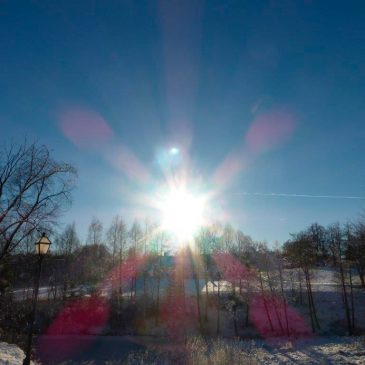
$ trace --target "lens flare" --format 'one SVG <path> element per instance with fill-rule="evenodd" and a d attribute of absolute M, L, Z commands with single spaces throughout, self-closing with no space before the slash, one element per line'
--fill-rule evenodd
<path fill-rule="evenodd" d="M 170 147 L 169 154 L 174 156 L 179 154 L 180 152 L 180 150 L 176 147 L 172 147 L 171 149 Z"/>
<path fill-rule="evenodd" d="M 180 242 L 189 241 L 193 238 L 194 234 L 204 223 L 205 201 L 204 197 L 195 194 L 189 191 L 184 187 L 177 188 L 174 188 L 170 190 L 161 198 L 160 207 L 162 215 L 162 228 L 172 233 Z"/>

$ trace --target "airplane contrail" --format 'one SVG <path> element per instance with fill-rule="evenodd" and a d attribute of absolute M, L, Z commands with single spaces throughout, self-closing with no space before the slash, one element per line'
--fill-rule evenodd
<path fill-rule="evenodd" d="M 283 197 L 288 197 L 309 198 L 315 198 L 336 199 L 344 199 L 361 200 L 365 200 L 365 196 L 357 196 L 337 195 L 322 195 L 302 194 L 278 193 L 261 193 L 257 192 L 251 193 L 247 192 L 243 192 L 242 195 L 249 195 L 262 196 Z"/>

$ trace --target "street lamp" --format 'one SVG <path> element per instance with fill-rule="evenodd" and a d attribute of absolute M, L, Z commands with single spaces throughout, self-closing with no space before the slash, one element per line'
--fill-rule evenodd
<path fill-rule="evenodd" d="M 51 242 L 45 234 L 46 233 L 43 233 L 40 239 L 35 243 L 36 251 L 36 252 L 39 256 L 40 260 L 47 254 Z"/>
<path fill-rule="evenodd" d="M 38 261 L 38 267 L 34 291 L 33 306 L 32 311 L 30 315 L 30 324 L 27 343 L 26 352 L 26 356 L 23 361 L 23 365 L 29 365 L 30 363 L 31 351 L 34 322 L 37 304 L 39 286 L 41 273 L 42 264 L 44 256 L 46 255 L 49 249 L 51 242 L 45 234 L 44 232 L 39 240 L 35 244 L 36 252 L 39 258 Z"/>

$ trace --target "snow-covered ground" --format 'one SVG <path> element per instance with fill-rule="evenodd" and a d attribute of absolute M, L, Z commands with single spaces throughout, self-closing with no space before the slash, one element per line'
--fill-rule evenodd
<path fill-rule="evenodd" d="M 258 348 L 256 350 L 257 356 L 259 363 L 267 365 L 272 364 L 344 364 L 365 365 L 365 337 L 354 338 L 346 337 L 319 337 L 308 340 L 304 340 L 293 343 L 289 341 L 285 342 L 280 346 L 270 348 L 263 345 L 260 349 L 260 344 L 257 344 Z"/>
<path fill-rule="evenodd" d="M 318 269 L 312 270 L 312 286 L 315 304 L 318 312 L 318 316 L 321 326 L 321 333 L 328 335 L 342 334 L 341 329 L 346 327 L 346 320 L 343 302 L 342 291 L 337 272 L 330 268 L 322 268 Z M 355 274 L 353 278 L 354 284 L 353 292 L 354 296 L 354 307 L 355 327 L 365 329 L 365 290 L 359 286 L 360 282 L 358 275 Z M 303 294 L 305 299 L 306 296 L 306 291 L 304 287 Z M 348 296 L 350 293 L 350 289 L 347 285 Z"/>
<path fill-rule="evenodd" d="M 0 342 L 0 365 L 22 365 L 23 360 L 25 356 L 24 352 L 17 346 L 13 344 L 9 344 L 4 342 Z"/>
<path fill-rule="evenodd" d="M 293 341 L 284 340 L 280 343 L 273 344 L 269 345 L 262 340 L 250 341 L 220 340 L 206 341 L 200 338 L 189 340 L 185 349 L 169 349 L 169 354 L 163 351 L 157 349 L 158 355 L 154 355 L 153 351 L 149 350 L 135 354 L 130 355 L 128 364 L 168 364 L 172 363 L 176 364 L 193 365 L 200 364 L 220 365 L 224 364 L 237 365 L 245 364 L 256 365 L 260 364 L 265 365 L 325 365 L 336 364 L 365 365 L 365 337 L 354 338 L 346 337 L 322 337 L 292 342 Z M 187 360 L 179 361 L 183 356 Z M 180 350 L 181 356 L 177 354 Z M 150 356 L 146 356 L 149 352 Z"/>
<path fill-rule="evenodd" d="M 55 336 L 44 342 L 45 347 L 53 353 L 56 349 L 65 353 L 65 349 L 70 349 L 69 342 L 80 345 L 80 351 L 73 351 L 72 355 L 61 358 L 55 363 L 92 365 L 99 364 L 112 364 L 116 365 L 129 364 L 161 364 L 192 365 L 203 364 L 219 365 L 228 364 L 233 365 L 250 364 L 254 365 L 261 364 L 265 365 L 294 364 L 308 365 L 341 364 L 365 365 L 365 337 L 314 337 L 310 339 L 293 341 L 286 340 L 269 344 L 263 340 L 247 340 L 243 341 L 229 340 L 211 340 L 206 341 L 200 338 L 196 340 L 188 340 L 186 347 L 183 342 L 175 343 L 165 338 L 128 336 Z M 56 358 L 45 357 L 44 364 L 52 363 Z M 125 361 L 129 358 L 134 360 L 130 362 Z M 146 357 L 146 352 L 152 355 Z"/>
<path fill-rule="evenodd" d="M 235 365 L 245 363 L 249 364 L 278 365 L 300 364 L 305 365 L 342 364 L 365 365 L 365 337 L 314 337 L 310 339 L 293 341 L 287 340 L 269 344 L 263 340 L 248 340 L 244 341 L 224 340 L 214 340 L 209 342 L 207 346 L 203 339 L 198 340 L 198 346 L 189 346 L 185 349 L 183 344 L 177 344 L 167 343 L 165 339 L 151 338 L 132 336 L 54 336 L 44 343 L 48 349 L 53 342 L 52 350 L 57 349 L 64 352 L 65 347 L 63 342 L 67 343 L 71 340 L 74 344 L 80 343 L 80 351 L 73 351 L 71 355 L 59 360 L 64 364 L 77 364 L 92 365 L 99 363 L 125 364 L 125 360 L 133 353 L 134 364 L 151 364 L 167 364 L 164 353 L 166 346 L 171 352 L 171 346 L 175 347 L 177 352 L 188 354 L 186 365 L 203 363 L 218 364 L 228 363 Z M 0 365 L 21 365 L 24 358 L 24 352 L 15 345 L 0 342 Z M 145 352 L 156 353 L 161 362 L 150 362 L 145 357 Z M 47 358 L 45 364 L 49 362 L 51 358 Z M 156 355 L 152 357 L 156 359 Z"/>

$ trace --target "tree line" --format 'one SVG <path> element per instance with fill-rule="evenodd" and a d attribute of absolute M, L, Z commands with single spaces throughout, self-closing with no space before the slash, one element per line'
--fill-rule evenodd
<path fill-rule="evenodd" d="M 20 145 L 11 145 L 0 150 L 0 301 L 3 309 L 0 320 L 0 328 L 8 328 L 12 322 L 19 328 L 25 328 L 26 319 L 21 313 L 27 300 L 31 300 L 34 262 L 34 243 L 43 229 L 53 236 L 53 248 L 44 264 L 42 284 L 47 287 L 48 315 L 48 323 L 57 311 L 76 298 L 87 296 L 106 297 L 110 304 L 109 328 L 117 330 L 140 327 L 141 319 L 145 328 L 158 328 L 162 324 L 175 331 L 179 328 L 188 331 L 189 323 L 200 332 L 220 335 L 227 321 L 232 324 L 233 335 L 239 335 L 242 328 L 255 327 L 261 335 L 289 336 L 309 330 L 297 311 L 306 308 L 311 332 L 320 332 L 322 325 L 313 280 L 317 269 L 325 267 L 336 274 L 347 333 L 354 334 L 362 330 L 356 316 L 358 310 L 356 297 L 365 287 L 365 223 L 363 218 L 356 223 L 334 224 L 325 227 L 315 222 L 301 232 L 293 233 L 287 242 L 270 247 L 264 242 L 259 242 L 227 223 L 218 222 L 201 228 L 190 245 L 170 250 L 175 246 L 172 235 L 161 230 L 157 224 L 147 220 L 135 220 L 129 227 L 121 216 L 115 216 L 105 228 L 96 216 L 90 221 L 85 242 L 81 242 L 75 223 L 69 224 L 59 232 L 57 224 L 61 215 L 69 205 L 77 174 L 71 165 L 54 160 L 46 146 L 25 142 Z M 189 283 L 193 283 L 193 293 L 187 296 Z M 21 300 L 15 298 L 21 288 L 24 292 Z M 362 289 L 357 286 L 357 277 Z"/>

